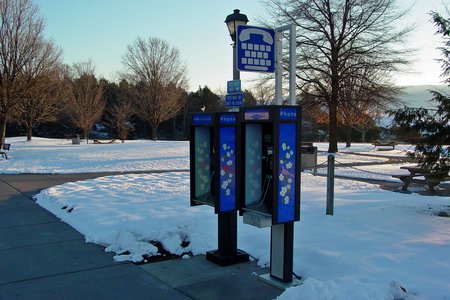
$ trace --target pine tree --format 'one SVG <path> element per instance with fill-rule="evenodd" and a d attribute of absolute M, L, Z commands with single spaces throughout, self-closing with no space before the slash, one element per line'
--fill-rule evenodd
<path fill-rule="evenodd" d="M 437 110 L 429 110 L 422 108 L 415 109 L 405 107 L 404 109 L 393 112 L 395 122 L 402 128 L 415 130 L 421 133 L 422 139 L 416 143 L 414 152 L 408 156 L 418 159 L 421 167 L 436 171 L 443 171 L 442 176 L 446 175 L 450 169 L 450 95 L 441 92 L 436 90 L 431 91 L 433 96 L 432 101 L 437 103 Z M 442 35 L 443 41 L 443 45 L 439 48 L 441 52 L 442 56 L 439 60 L 443 71 L 441 75 L 444 79 L 445 83 L 450 87 L 450 19 L 446 18 L 435 12 L 430 13 L 432 20 L 437 28 L 436 34 Z"/>

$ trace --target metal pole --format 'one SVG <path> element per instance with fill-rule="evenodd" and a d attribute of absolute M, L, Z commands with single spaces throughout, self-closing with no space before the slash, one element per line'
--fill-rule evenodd
<path fill-rule="evenodd" d="M 270 271 L 270 275 L 285 283 L 291 283 L 293 279 L 293 250 L 294 228 L 294 223 L 292 222 L 281 224 L 271 226 L 271 252 Z"/>
<path fill-rule="evenodd" d="M 293 279 L 293 250 L 294 228 L 293 222 L 288 222 L 288 223 L 273 225 L 271 227 L 271 253 L 270 276 L 282 282 L 281 286 L 285 287 L 285 284 L 290 284 Z M 282 104 L 282 77 L 283 73 L 282 58 L 282 35 L 283 31 L 290 31 L 290 37 L 293 41 L 292 35 L 295 30 L 295 26 L 288 25 L 276 29 L 275 32 L 275 89 L 275 98 L 277 106 Z M 289 101 L 292 106 L 295 101 L 295 76 L 292 76 L 292 72 L 295 75 L 295 55 L 293 55 L 294 49 L 291 41 L 290 45 L 289 58 Z M 280 286 L 277 282 L 276 286 Z"/>
<path fill-rule="evenodd" d="M 328 155 L 327 186 L 327 195 L 326 214 L 329 215 L 333 215 L 334 211 L 334 179 L 335 159 L 334 155 L 329 154 L 331 155 Z"/>
<path fill-rule="evenodd" d="M 290 26 L 289 33 L 290 40 L 289 51 L 289 91 L 290 105 L 296 105 L 296 92 L 295 94 L 296 88 L 296 34 L 296 28 L 295 24 L 291 24 Z"/>
<path fill-rule="evenodd" d="M 240 80 L 240 72 L 237 68 L 237 56 L 236 43 L 235 41 L 232 45 L 233 57 L 233 80 Z M 228 107 L 227 110 L 229 112 L 235 112 L 239 111 L 239 108 L 237 107 Z"/>
<path fill-rule="evenodd" d="M 233 80 L 239 80 L 240 78 L 240 73 L 238 69 L 237 68 L 237 58 L 236 43 L 234 42 L 232 46 L 233 50 Z"/>
<path fill-rule="evenodd" d="M 275 85 L 275 102 L 278 106 L 282 104 L 282 71 L 283 73 L 282 66 L 282 29 L 276 29 L 275 32 Z"/>
<path fill-rule="evenodd" d="M 237 211 L 231 211 L 229 212 L 222 212 L 218 213 L 218 249 L 219 255 L 226 256 L 237 256 Z M 233 52 L 233 80 L 237 80 L 240 79 L 240 73 L 237 67 L 237 63 L 236 42 L 234 42 L 232 46 Z M 233 110 L 229 108 L 229 111 L 233 111 Z"/>

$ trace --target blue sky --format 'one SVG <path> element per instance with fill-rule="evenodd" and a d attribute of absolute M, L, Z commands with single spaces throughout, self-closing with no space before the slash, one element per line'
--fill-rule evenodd
<path fill-rule="evenodd" d="M 257 25 L 256 19 L 264 16 L 264 5 L 258 0 L 229 0 L 225 1 L 199 0 L 192 1 L 174 0 L 155 1 L 149 0 L 131 0 L 125 1 L 108 0 L 35 0 L 46 20 L 46 33 L 64 52 L 64 62 L 68 64 L 90 58 L 96 65 L 98 75 L 114 81 L 116 72 L 122 69 L 121 58 L 126 51 L 126 46 L 132 43 L 138 37 L 159 37 L 180 49 L 182 58 L 187 63 L 190 81 L 190 90 L 195 90 L 200 86 L 206 85 L 214 90 L 225 89 L 227 80 L 232 79 L 232 54 L 231 41 L 224 20 L 236 7 L 247 15 L 251 24 Z M 438 40 L 434 35 L 434 28 L 429 22 L 429 17 L 426 13 L 431 10 L 443 11 L 442 0 L 416 0 L 407 22 L 414 22 L 419 25 L 410 42 L 417 49 L 414 67 L 416 74 L 400 74 L 394 77 L 399 85 L 439 84 L 440 66 L 433 60 L 440 55 L 435 49 L 438 45 Z M 251 84 L 249 80 L 255 76 L 250 73 L 241 73 L 244 88 L 249 88 Z M 400 0 L 399 4 L 404 7 L 411 5 L 415 1 L 407 0 Z"/>

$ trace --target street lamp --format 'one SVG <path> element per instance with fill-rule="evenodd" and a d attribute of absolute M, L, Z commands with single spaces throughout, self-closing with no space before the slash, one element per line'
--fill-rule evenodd
<path fill-rule="evenodd" d="M 234 43 L 236 40 L 236 30 L 239 25 L 246 25 L 249 21 L 246 15 L 245 14 L 241 14 L 239 9 L 235 9 L 234 12 L 226 17 L 225 22 L 226 23 L 231 37 Z"/>
<path fill-rule="evenodd" d="M 237 60 L 237 55 L 235 50 L 236 42 L 236 31 L 238 26 L 241 25 L 246 25 L 249 21 L 246 15 L 245 14 L 241 14 L 239 9 L 235 9 L 234 12 L 226 17 L 225 22 L 228 28 L 231 37 L 234 43 L 232 44 L 233 50 L 233 80 L 237 80 L 240 79 L 240 74 L 238 70 L 236 65 L 237 63 L 236 58 Z"/>
<path fill-rule="evenodd" d="M 249 261 L 249 255 L 241 250 L 237 249 L 237 214 L 236 210 L 232 210 L 228 211 L 220 211 L 217 213 L 218 217 L 218 249 L 206 253 L 206 259 L 222 266 L 245 262 Z M 234 43 L 232 44 L 233 48 L 233 80 L 239 79 L 239 72 L 236 65 L 236 55 L 235 51 L 236 37 L 236 30 L 239 25 L 245 25 L 248 21 L 247 16 L 239 13 L 239 9 L 235 9 L 233 14 L 227 15 L 225 22 L 226 23 L 232 39 Z"/>

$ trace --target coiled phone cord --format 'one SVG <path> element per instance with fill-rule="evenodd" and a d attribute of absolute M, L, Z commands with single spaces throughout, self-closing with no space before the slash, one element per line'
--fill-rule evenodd
<path fill-rule="evenodd" d="M 253 207 L 260 207 L 264 202 L 264 200 L 267 194 L 270 184 L 271 178 L 270 176 L 266 176 L 266 178 L 264 182 L 263 188 L 260 195 L 258 200 L 256 201 L 256 205 L 253 205 Z M 265 190 L 264 188 L 265 186 Z"/>

